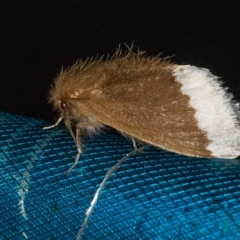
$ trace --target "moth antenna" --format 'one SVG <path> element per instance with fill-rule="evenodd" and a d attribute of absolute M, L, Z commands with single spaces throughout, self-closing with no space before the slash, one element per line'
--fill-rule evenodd
<path fill-rule="evenodd" d="M 86 212 L 86 216 L 82 225 L 78 233 L 76 240 L 81 240 L 82 237 L 87 225 L 91 215 L 98 200 L 101 192 L 107 182 L 113 174 L 121 164 L 135 153 L 138 152 L 135 148 L 133 151 L 127 154 L 117 162 L 114 166 L 109 169 L 105 177 L 101 183 L 94 196 L 89 208 L 88 208 Z M 142 150 L 148 147 L 148 145 L 147 145 L 146 145 L 138 149 L 141 151 L 144 151 Z"/>

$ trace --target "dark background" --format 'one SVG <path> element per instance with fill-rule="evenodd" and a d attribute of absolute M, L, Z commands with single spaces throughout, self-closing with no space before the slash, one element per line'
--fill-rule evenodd
<path fill-rule="evenodd" d="M 239 10 L 238 1 L 211 0 L 203 1 L 198 0 L 134 1 L 128 0 L 115 1 L 111 0 L 105 1 L 70 1 L 39 0 L 19 1 L 6 0 L 0 2 L 0 84 L 0 93 L 1 99 L 0 110 L 23 115 L 52 120 L 56 114 L 52 113 L 52 107 L 47 104 L 47 95 L 51 84 L 62 66 L 66 67 L 72 65 L 77 59 L 91 56 L 113 54 L 119 44 L 125 43 L 129 45 L 134 41 L 136 47 L 147 51 L 148 55 L 156 55 L 162 52 L 162 56 L 175 55 L 172 60 L 179 64 L 187 63 L 208 68 L 216 75 L 220 76 L 235 95 L 236 99 L 240 100 L 239 70 L 240 30 Z"/>

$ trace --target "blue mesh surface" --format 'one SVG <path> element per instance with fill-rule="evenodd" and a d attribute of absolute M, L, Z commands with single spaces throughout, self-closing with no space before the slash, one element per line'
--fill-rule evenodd
<path fill-rule="evenodd" d="M 91 217 L 83 239 L 126 239 L 130 240 L 141 239 L 232 239 L 240 239 L 240 164 L 228 164 L 228 161 L 203 159 L 186 157 L 150 147 L 141 154 L 136 154 L 125 162 L 115 173 L 105 187 Z M 132 144 L 119 135 L 110 133 L 97 136 L 93 139 L 85 139 L 85 154 L 81 157 L 77 166 L 65 178 L 64 173 L 72 163 L 77 152 L 73 141 L 62 125 L 51 130 L 43 131 L 42 127 L 51 123 L 44 121 L 0 112 L 0 240 L 15 239 L 59 239 L 75 239 L 79 229 L 84 219 L 86 210 L 89 206 L 97 188 L 103 179 L 108 169 L 127 153 L 132 151 Z"/>

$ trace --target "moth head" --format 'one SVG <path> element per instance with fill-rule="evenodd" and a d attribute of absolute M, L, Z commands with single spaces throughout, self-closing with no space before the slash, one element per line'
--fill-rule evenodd
<path fill-rule="evenodd" d="M 67 101 L 68 100 L 59 100 L 59 105 L 58 109 L 60 112 L 62 117 L 63 117 L 65 124 L 69 124 L 72 126 L 74 126 L 88 117 L 84 115 L 79 108 L 78 104 L 74 102 L 71 102 L 71 100 Z"/>

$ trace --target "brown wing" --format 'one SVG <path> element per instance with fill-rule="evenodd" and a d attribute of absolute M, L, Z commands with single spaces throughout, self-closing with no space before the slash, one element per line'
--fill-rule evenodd
<path fill-rule="evenodd" d="M 117 84 L 106 84 L 98 91 L 94 90 L 90 99 L 83 103 L 79 102 L 79 107 L 86 115 L 91 116 L 101 122 L 143 141 L 162 148 L 185 155 L 194 156 L 204 156 L 211 157 L 211 152 L 205 149 L 209 142 L 206 137 L 206 133 L 200 130 L 194 117 L 195 110 L 189 106 L 189 97 L 181 93 L 181 84 L 176 82 L 169 69 L 165 74 L 149 76 L 145 76 L 139 77 L 130 81 L 126 80 Z"/>

